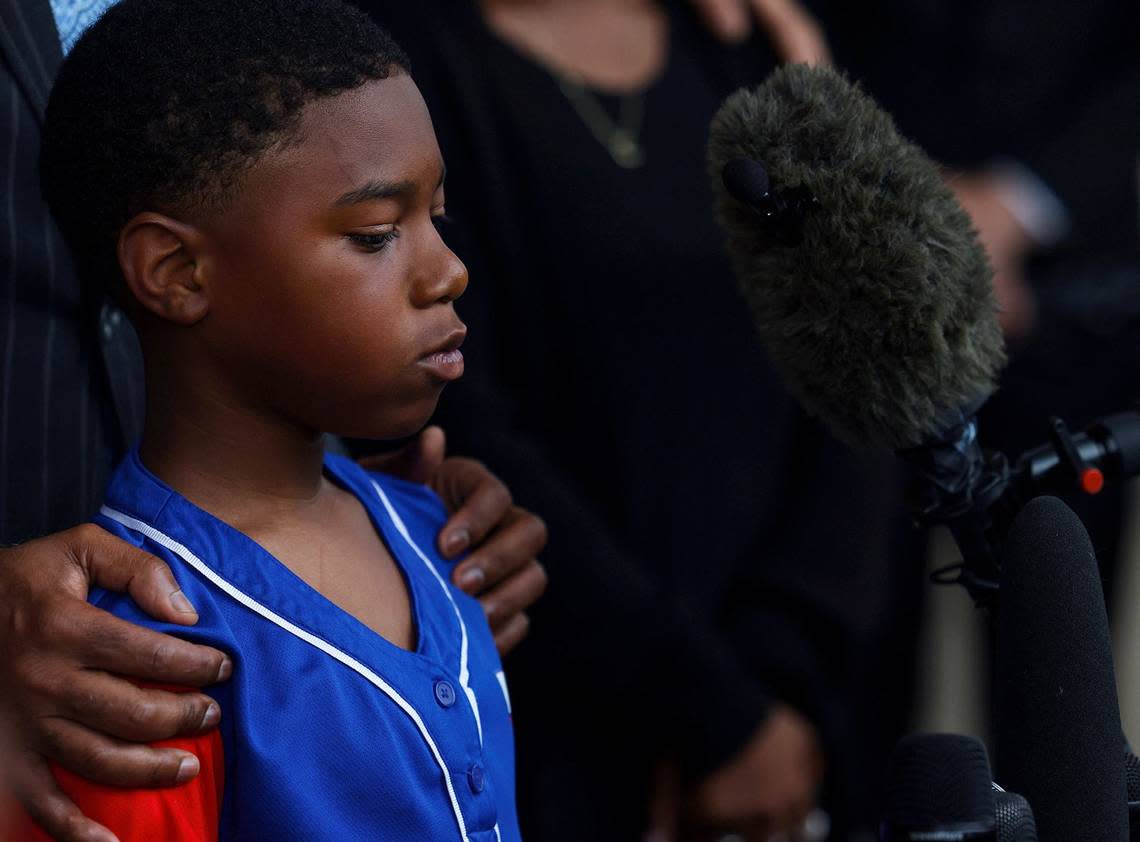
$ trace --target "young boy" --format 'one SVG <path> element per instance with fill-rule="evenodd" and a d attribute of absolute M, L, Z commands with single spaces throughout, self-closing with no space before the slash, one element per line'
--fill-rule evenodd
<path fill-rule="evenodd" d="M 122 839 L 517 840 L 509 700 L 494 645 L 479 605 L 451 586 L 431 538 L 445 517 L 440 502 L 426 489 L 374 474 L 322 450 L 322 432 L 361 437 L 399 437 L 425 424 L 445 383 L 462 375 L 464 330 L 451 305 L 468 283 L 464 267 L 443 243 L 435 227 L 444 212 L 443 165 L 426 108 L 399 48 L 360 13 L 334 0 L 123 0 L 82 38 L 63 66 L 47 109 L 42 166 L 45 196 L 88 277 L 102 279 L 122 299 L 141 337 L 147 368 L 147 416 L 143 439 L 114 474 L 98 523 L 168 561 L 201 618 L 193 629 L 163 627 L 232 654 L 233 680 L 214 688 L 222 723 L 193 742 L 203 773 L 180 787 L 156 791 L 115 790 L 57 773 L 69 795 Z M 123 617 L 155 626 L 127 597 L 102 591 L 92 599 Z"/>

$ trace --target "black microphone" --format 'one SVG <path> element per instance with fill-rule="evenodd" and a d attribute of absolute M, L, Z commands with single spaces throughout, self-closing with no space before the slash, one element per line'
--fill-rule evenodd
<path fill-rule="evenodd" d="M 1117 414 L 1073 436 L 1058 419 L 1049 431 L 1052 442 L 1012 463 L 1002 454 L 982 451 L 973 414 L 990 395 L 1005 359 L 987 259 L 969 220 L 934 165 L 919 148 L 900 137 L 890 117 L 858 87 L 830 68 L 787 65 L 774 72 L 759 88 L 732 94 L 711 125 L 708 163 L 720 215 L 737 275 L 770 358 L 802 405 L 849 445 L 894 449 L 918 474 L 910 505 L 920 523 L 948 525 L 962 553 L 963 563 L 947 570 L 942 580 L 963 583 L 978 602 L 989 602 L 998 588 L 1001 541 L 1024 501 L 1045 491 L 1067 489 L 1096 494 L 1106 481 L 1140 473 L 1140 412 Z"/>
<path fill-rule="evenodd" d="M 992 784 L 989 763 L 984 746 L 975 738 L 953 734 L 918 734 L 903 738 L 895 747 L 889 766 L 883 819 L 880 829 L 880 842 L 1037 842 L 1033 814 L 1025 799 Z"/>
<path fill-rule="evenodd" d="M 1031 807 L 1024 797 L 1016 793 L 1006 791 L 994 783 L 996 807 L 996 829 L 999 842 L 1038 842 L 1038 838 L 1035 820 Z"/>
<path fill-rule="evenodd" d="M 1125 766 L 1120 759 L 1126 749 L 1121 730 L 1109 628 L 1098 567 L 1088 534 L 1075 514 L 1057 498 L 1041 497 L 1031 500 L 1015 518 L 1005 545 L 1002 569 L 1002 598 L 997 609 L 995 711 L 995 755 L 998 780 L 1026 797 L 1033 808 L 1042 842 L 1117 842 L 1129 839 L 1128 806 Z"/>

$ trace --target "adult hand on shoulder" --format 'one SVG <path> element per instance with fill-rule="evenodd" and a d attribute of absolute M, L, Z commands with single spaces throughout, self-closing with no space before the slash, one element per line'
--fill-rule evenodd
<path fill-rule="evenodd" d="M 214 728 L 221 716 L 217 703 L 202 693 L 181 694 L 139 688 L 123 677 L 199 688 L 229 678 L 232 662 L 224 653 L 133 625 L 85 602 L 91 585 L 128 592 L 141 609 L 158 620 L 192 626 L 198 618 L 165 563 L 93 525 L 84 525 L 0 552 L 0 696 L 0 726 L 7 735 L 4 770 L 10 787 L 27 812 L 53 836 L 66 842 L 115 840 L 110 831 L 87 819 L 59 789 L 49 769 L 48 759 L 100 783 L 138 787 L 173 785 L 193 778 L 199 771 L 198 759 L 185 751 L 151 748 L 143 743 Z"/>
<path fill-rule="evenodd" d="M 724 41 L 734 43 L 742 41 L 749 35 L 753 20 L 765 31 L 780 59 L 787 63 L 830 64 L 832 60 L 824 31 L 814 17 L 796 0 L 690 0 L 710 28 Z"/>
<path fill-rule="evenodd" d="M 786 706 L 776 706 L 739 754 L 700 784 L 692 798 L 691 811 L 698 824 L 734 832 L 749 840 L 765 840 L 776 833 L 795 833 L 815 805 L 817 790 L 822 780 L 824 765 L 822 753 L 815 730 L 805 718 Z"/>
<path fill-rule="evenodd" d="M 430 485 L 446 504 L 451 515 L 438 536 L 438 547 L 445 558 L 453 559 L 469 549 L 470 553 L 455 569 L 452 577 L 458 587 L 480 599 L 502 656 L 509 652 L 526 636 L 530 622 L 525 612 L 545 591 L 548 576 L 536 557 L 546 544 L 547 532 L 543 520 L 514 504 L 508 488 L 480 462 L 460 457 L 445 458 L 446 439 L 441 428 L 433 426 L 424 430 L 416 440 L 397 453 L 363 460 L 366 467 Z"/>

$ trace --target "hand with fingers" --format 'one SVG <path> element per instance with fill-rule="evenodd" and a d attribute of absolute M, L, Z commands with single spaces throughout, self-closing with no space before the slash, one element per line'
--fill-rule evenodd
<path fill-rule="evenodd" d="M 469 553 L 455 568 L 452 580 L 463 590 L 481 600 L 501 656 L 509 652 L 525 637 L 530 623 L 525 611 L 546 591 L 547 575 L 536 557 L 547 542 L 547 529 L 540 518 L 514 504 L 508 488 L 480 462 L 460 457 L 445 458 L 445 437 L 440 427 L 428 427 L 417 439 L 398 452 L 362 460 L 365 467 L 431 486 L 451 513 L 438 538 L 438 548 L 448 560 Z"/>
<path fill-rule="evenodd" d="M 85 817 L 61 791 L 49 769 L 48 760 L 102 783 L 132 787 L 177 785 L 198 775 L 198 758 L 184 751 L 151 748 L 144 743 L 205 731 L 217 725 L 221 710 L 211 698 L 198 692 L 176 693 L 138 687 L 127 679 L 201 688 L 229 678 L 233 664 L 224 653 L 135 626 L 86 603 L 92 585 L 129 593 L 139 607 L 158 620 L 189 626 L 197 622 L 197 614 L 183 595 L 168 567 L 161 561 L 89 524 L 0 551 L 0 714 L 8 744 L 4 769 L 8 785 L 31 817 L 56 838 L 68 842 L 102 842 L 116 838 L 108 831 Z"/>
<path fill-rule="evenodd" d="M 824 770 L 824 760 L 815 730 L 805 718 L 790 708 L 778 704 L 736 757 L 713 773 L 697 787 L 689 805 L 689 818 L 698 827 L 712 832 L 715 838 L 728 832 L 747 840 L 762 842 L 776 835 L 796 833 L 814 806 Z"/>
<path fill-rule="evenodd" d="M 749 35 L 753 21 L 765 32 L 780 59 L 787 63 L 830 64 L 832 60 L 824 31 L 816 19 L 796 0 L 690 0 L 711 30 L 726 42 L 735 43 L 742 41 Z"/>

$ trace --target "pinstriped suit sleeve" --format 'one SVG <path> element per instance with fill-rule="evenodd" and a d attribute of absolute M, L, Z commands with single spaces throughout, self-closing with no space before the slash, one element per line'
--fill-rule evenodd
<path fill-rule="evenodd" d="M 12 543 L 74 525 L 90 516 L 119 445 L 119 429 L 106 371 L 97 318 L 100 301 L 84 293 L 66 247 L 40 194 L 37 166 L 41 136 L 43 110 L 61 54 L 48 0 L 0 0 L 0 220 L 0 543 Z"/>

